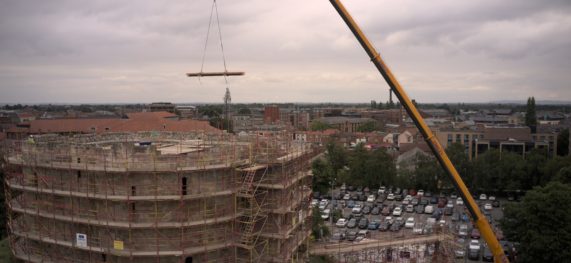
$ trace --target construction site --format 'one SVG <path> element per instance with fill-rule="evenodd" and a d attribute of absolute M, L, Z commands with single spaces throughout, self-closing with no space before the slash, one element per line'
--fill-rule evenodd
<path fill-rule="evenodd" d="M 77 135 L 73 136 L 51 135 L 32 136 L 28 140 L 11 142 L 6 153 L 6 197 L 11 249 L 16 258 L 27 262 L 292 262 L 305 256 L 310 229 L 311 161 L 320 151 L 307 144 L 292 141 L 292 136 L 280 131 L 273 134 L 238 136 L 224 133 L 184 132 L 140 132 L 136 133 L 108 133 L 97 135 Z"/>

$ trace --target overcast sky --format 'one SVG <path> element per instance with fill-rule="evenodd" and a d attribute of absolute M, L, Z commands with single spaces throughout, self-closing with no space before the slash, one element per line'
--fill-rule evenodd
<path fill-rule="evenodd" d="M 166 101 L 177 102 L 221 102 L 226 88 L 223 78 L 187 78 L 184 73 L 200 71 L 211 6 L 211 0 L 170 0 L 104 1 L 52 0 L 48 1 L 0 0 L 0 103 L 109 103 Z M 482 102 L 502 100 L 525 100 L 529 95 L 541 100 L 571 100 L 571 0 L 491 0 L 469 1 L 447 0 L 418 1 L 343 0 L 345 5 L 379 51 L 411 97 L 420 102 Z M 228 71 L 246 71 L 246 76 L 228 78 L 233 102 L 363 102 L 388 100 L 388 87 L 328 0 L 239 0 L 217 0 Z M 206 55 L 205 71 L 223 71 L 217 28 L 213 26 Z"/>

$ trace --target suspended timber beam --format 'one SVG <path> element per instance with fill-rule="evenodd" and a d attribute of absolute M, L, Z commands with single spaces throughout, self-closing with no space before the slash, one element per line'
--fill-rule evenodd
<path fill-rule="evenodd" d="M 201 77 L 220 76 L 240 76 L 245 75 L 245 72 L 231 72 L 225 71 L 227 72 L 205 72 L 189 73 L 185 74 L 189 77 Z"/>

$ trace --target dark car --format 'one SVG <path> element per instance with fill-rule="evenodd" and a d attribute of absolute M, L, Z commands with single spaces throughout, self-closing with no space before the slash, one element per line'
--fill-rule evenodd
<path fill-rule="evenodd" d="M 367 196 L 363 194 L 361 195 L 359 195 L 359 201 L 366 201 L 367 200 Z"/>
<path fill-rule="evenodd" d="M 468 254 L 468 258 L 472 260 L 478 260 L 480 256 L 479 255 L 480 250 L 478 249 L 469 249 Z"/>
<path fill-rule="evenodd" d="M 400 195 L 401 193 L 401 189 L 400 188 L 396 188 L 396 189 L 393 193 L 396 195 Z"/>
<path fill-rule="evenodd" d="M 371 211 L 370 213 L 373 215 L 377 215 L 379 214 L 381 209 L 379 208 L 381 207 L 376 206 L 378 207 L 374 207 Z"/>
<path fill-rule="evenodd" d="M 370 214 L 371 210 L 371 207 L 369 206 L 364 206 L 362 210 L 362 213 L 365 214 Z"/>
<path fill-rule="evenodd" d="M 366 229 L 368 226 L 369 222 L 367 218 L 361 218 L 359 222 L 358 227 L 361 229 Z"/>
<path fill-rule="evenodd" d="M 417 211 L 414 211 L 418 214 L 420 214 L 424 213 L 424 205 L 420 204 L 418 205 L 417 205 L 415 209 Z"/>
<path fill-rule="evenodd" d="M 431 198 L 430 201 L 431 204 L 437 204 L 438 202 L 438 197 L 435 196 Z"/>
<path fill-rule="evenodd" d="M 452 218 L 451 216 L 451 221 L 459 221 L 460 219 L 460 214 L 458 213 L 453 213 Z"/>
<path fill-rule="evenodd" d="M 313 192 L 313 198 L 316 199 L 320 199 L 320 192 Z"/>
<path fill-rule="evenodd" d="M 350 241 L 354 241 L 356 239 L 357 235 L 357 231 L 349 231 L 346 236 L 347 240 Z"/>
<path fill-rule="evenodd" d="M 402 195 L 398 194 L 400 195 L 395 195 L 395 200 L 398 201 L 402 201 L 403 199 Z"/>
<path fill-rule="evenodd" d="M 390 226 L 388 223 L 388 222 L 385 221 L 381 223 L 378 228 L 380 232 L 381 231 L 385 231 L 389 230 Z"/>
<path fill-rule="evenodd" d="M 390 228 L 390 231 L 395 232 L 399 231 L 401 229 L 401 225 L 399 224 L 392 224 Z"/>
<path fill-rule="evenodd" d="M 355 187 L 351 185 L 350 185 L 346 187 L 348 188 L 347 189 L 350 191 L 355 191 Z"/>
<path fill-rule="evenodd" d="M 492 206 L 495 207 L 500 207 L 500 202 L 498 200 L 494 200 L 492 203 Z"/>
<path fill-rule="evenodd" d="M 478 229 L 476 228 L 474 228 L 471 233 L 471 238 L 474 239 L 480 239 L 480 233 Z"/>
<path fill-rule="evenodd" d="M 342 199 L 342 197 L 341 193 L 338 192 L 333 194 L 333 199 L 340 200 L 338 199 Z"/>
<path fill-rule="evenodd" d="M 370 222 L 368 225 L 367 229 L 372 230 L 377 230 L 380 224 L 379 222 L 375 220 L 375 221 Z"/>
<path fill-rule="evenodd" d="M 453 214 L 453 208 L 447 207 L 444 209 L 444 215 L 449 216 Z"/>
<path fill-rule="evenodd" d="M 438 207 L 441 208 L 445 207 L 447 204 L 447 199 L 443 197 L 442 197 L 438 199 Z"/>
<path fill-rule="evenodd" d="M 425 192 L 424 196 L 427 197 L 432 197 L 432 193 L 430 192 Z"/>
<path fill-rule="evenodd" d="M 391 214 L 391 211 L 390 206 L 386 206 L 382 209 L 381 213 L 382 215 L 387 216 Z"/>
<path fill-rule="evenodd" d="M 421 198 L 423 199 L 420 199 L 419 204 L 423 205 L 427 205 L 429 204 L 429 200 L 425 198 Z"/>
<path fill-rule="evenodd" d="M 483 261 L 488 262 L 493 262 L 494 258 L 492 252 L 491 254 L 491 250 L 487 247 L 485 247 L 483 252 L 482 259 Z"/>
<path fill-rule="evenodd" d="M 413 198 L 410 203 L 410 204 L 414 205 L 418 205 L 419 203 L 419 199 L 417 198 Z"/>
<path fill-rule="evenodd" d="M 349 200 L 347 203 L 347 208 L 353 208 L 355 206 L 355 202 L 353 200 Z"/>
<path fill-rule="evenodd" d="M 347 228 L 355 228 L 357 225 L 357 219 L 355 218 L 351 218 L 347 224 Z"/>
<path fill-rule="evenodd" d="M 405 222 L 403 218 L 401 217 L 397 217 L 395 220 L 394 224 L 396 224 L 400 226 L 400 227 L 404 226 Z"/>
<path fill-rule="evenodd" d="M 351 195 L 351 200 L 358 200 L 359 198 L 359 196 L 357 194 L 353 193 Z"/>

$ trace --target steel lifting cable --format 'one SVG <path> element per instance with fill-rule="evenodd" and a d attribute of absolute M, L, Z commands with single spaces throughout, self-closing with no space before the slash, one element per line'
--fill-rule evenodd
<path fill-rule="evenodd" d="M 219 14 L 218 12 L 216 0 L 213 0 L 210 13 L 208 27 L 206 37 L 203 54 L 202 59 L 201 68 L 200 72 L 203 73 L 203 70 L 206 56 L 208 43 L 210 33 L 214 11 L 216 16 L 216 24 L 218 29 L 218 33 L 223 62 L 224 70 L 224 72 L 227 72 L 227 64 L 225 58 L 224 47 L 222 39 L 221 26 L 220 28 Z M 228 87 L 228 80 L 226 75 L 224 75 L 224 78 L 227 89 Z M 200 82 L 200 77 L 199 80 Z"/>

